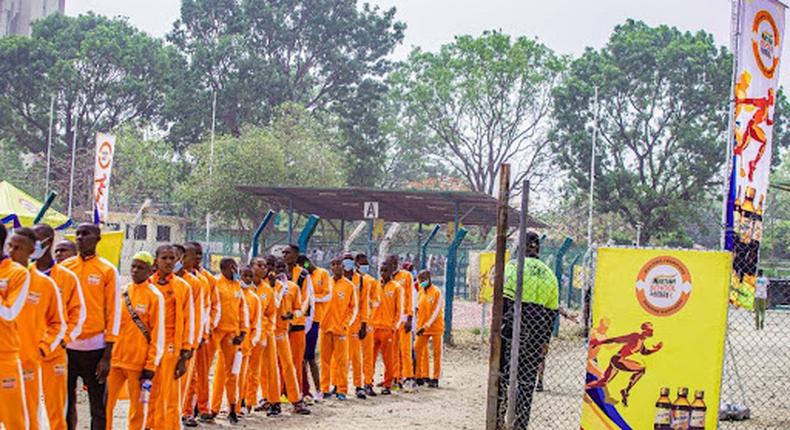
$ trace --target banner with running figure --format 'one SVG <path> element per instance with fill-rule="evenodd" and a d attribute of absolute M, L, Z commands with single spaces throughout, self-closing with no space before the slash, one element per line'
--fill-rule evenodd
<path fill-rule="evenodd" d="M 96 133 L 95 173 L 93 190 L 94 202 L 93 207 L 94 209 L 93 220 L 95 224 L 99 224 L 102 220 L 106 221 L 109 208 L 109 190 L 116 140 L 115 136 L 102 133 Z"/>
<path fill-rule="evenodd" d="M 731 124 L 732 166 L 727 207 L 727 235 L 724 246 L 734 254 L 733 262 L 731 302 L 742 307 L 752 309 L 760 243 L 763 233 L 763 216 L 766 204 L 772 152 L 773 121 L 785 21 L 785 7 L 777 0 L 739 0 L 735 10 L 733 40 L 735 55 L 734 91 Z"/>
<path fill-rule="evenodd" d="M 600 248 L 597 256 L 581 424 L 581 430 L 711 429 L 716 427 L 723 362 L 731 256 L 727 251 L 688 251 L 660 249 Z"/>

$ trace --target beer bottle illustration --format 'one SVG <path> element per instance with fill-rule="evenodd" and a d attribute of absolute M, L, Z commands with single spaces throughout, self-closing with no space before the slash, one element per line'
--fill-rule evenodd
<path fill-rule="evenodd" d="M 660 394 L 656 404 L 656 414 L 654 424 L 654 430 L 671 430 L 671 414 L 672 404 L 669 397 L 670 389 L 666 387 L 660 388 Z"/>
<path fill-rule="evenodd" d="M 689 428 L 691 430 L 704 430 L 705 426 L 706 410 L 706 406 L 704 400 L 704 391 L 698 389 L 695 393 L 695 399 L 691 405 L 690 421 Z"/>
<path fill-rule="evenodd" d="M 678 390 L 678 395 L 671 408 L 671 428 L 674 430 L 689 430 L 689 425 L 691 410 L 691 406 L 688 397 L 688 388 L 684 387 L 680 387 Z"/>

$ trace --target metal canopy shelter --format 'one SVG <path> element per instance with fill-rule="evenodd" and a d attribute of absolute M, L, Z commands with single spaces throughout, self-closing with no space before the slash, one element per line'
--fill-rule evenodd
<path fill-rule="evenodd" d="M 379 218 L 392 222 L 428 224 L 440 224 L 454 222 L 466 225 L 491 226 L 496 224 L 497 199 L 481 193 L 464 192 L 406 190 L 385 190 L 362 188 L 321 188 L 237 186 L 237 190 L 263 199 L 276 208 L 308 214 L 315 214 L 322 218 L 351 221 L 364 219 L 363 212 L 365 202 L 379 202 Z M 509 217 L 511 226 L 517 227 L 519 218 L 519 212 L 511 207 Z M 528 226 L 532 228 L 544 228 L 548 226 L 529 216 Z"/>

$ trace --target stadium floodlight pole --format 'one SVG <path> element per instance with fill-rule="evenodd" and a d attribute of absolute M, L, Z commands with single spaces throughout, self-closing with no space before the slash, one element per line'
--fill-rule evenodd
<path fill-rule="evenodd" d="M 596 140 L 598 128 L 598 87 L 595 85 L 593 102 L 594 108 L 594 122 L 592 135 L 591 150 L 590 173 L 589 204 L 589 209 L 587 231 L 587 238 L 588 248 L 592 249 L 592 232 L 593 224 L 594 202 L 595 161 L 596 153 Z"/>
<path fill-rule="evenodd" d="M 52 139 L 52 130 L 53 128 L 54 114 L 55 96 L 54 93 L 51 97 L 50 109 L 49 114 L 49 126 L 48 130 L 47 151 L 46 177 L 45 180 L 45 193 L 48 194 L 50 190 L 50 181 L 51 161 Z"/>
<path fill-rule="evenodd" d="M 216 111 L 217 97 L 216 90 L 212 90 L 213 101 L 212 99 L 212 116 L 210 140 L 210 157 L 208 169 L 209 171 L 209 178 L 211 179 L 213 175 L 214 151 L 216 119 Z M 211 220 L 211 213 L 207 211 L 206 218 L 206 254 L 209 254 L 210 250 Z"/>
<path fill-rule="evenodd" d="M 74 110 L 75 114 L 74 126 L 72 130 L 73 134 L 72 145 L 71 163 L 69 189 L 68 206 L 67 215 L 69 219 L 72 219 L 74 179 L 76 159 L 76 152 L 77 138 L 79 126 L 79 95 L 75 102 L 75 106 Z"/>

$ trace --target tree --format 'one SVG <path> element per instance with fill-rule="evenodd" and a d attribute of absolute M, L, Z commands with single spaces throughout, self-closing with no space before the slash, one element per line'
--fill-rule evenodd
<path fill-rule="evenodd" d="M 277 110 L 272 125 L 265 127 L 244 129 L 239 137 L 224 135 L 217 138 L 215 142 L 213 172 L 209 175 L 210 155 L 210 145 L 208 141 L 190 147 L 186 158 L 195 161 L 191 164 L 189 179 L 179 187 L 179 199 L 193 207 L 191 215 L 196 218 L 210 212 L 216 216 L 215 221 L 245 231 L 251 229 L 268 207 L 262 202 L 234 189 L 234 185 L 291 186 L 339 186 L 344 183 L 345 174 L 340 156 L 326 143 L 334 137 L 302 107 L 294 104 L 285 104 Z"/>
<path fill-rule="evenodd" d="M 494 30 L 476 38 L 471 36 L 458 36 L 453 43 L 442 46 L 438 53 L 424 52 L 416 48 L 389 80 L 396 97 L 403 100 L 405 114 L 415 119 L 430 132 L 434 146 L 423 149 L 427 153 L 433 151 L 441 158 L 445 159 L 456 173 L 464 178 L 472 190 L 493 195 L 502 163 L 515 163 L 518 173 L 512 183 L 519 184 L 527 177 L 536 185 L 547 176 L 548 145 L 547 134 L 552 101 L 551 92 L 559 81 L 565 62 L 544 45 L 532 39 L 521 37 L 515 39 Z"/>
<path fill-rule="evenodd" d="M 142 126 L 158 121 L 166 87 L 170 86 L 171 68 L 180 63 L 177 52 L 120 19 L 110 19 L 92 14 L 71 17 L 55 14 L 35 23 L 31 37 L 0 37 L 0 137 L 13 144 L 17 151 L 43 157 L 47 143 L 50 103 L 54 96 L 55 123 L 53 130 L 52 178 L 55 188 L 65 197 L 69 176 L 72 139 L 77 132 L 77 161 L 74 202 L 89 209 L 93 170 L 94 132 L 110 131 L 122 124 Z"/>
<path fill-rule="evenodd" d="M 218 131 L 238 137 L 244 127 L 267 125 L 276 107 L 286 102 L 296 102 L 311 110 L 330 110 L 347 101 L 354 100 L 361 84 L 372 78 L 380 77 L 390 69 L 390 62 L 385 58 L 402 39 L 404 26 L 394 20 L 395 9 L 384 11 L 365 4 L 359 9 L 356 0 L 280 0 L 184 0 L 182 4 L 181 15 L 167 39 L 190 57 L 190 72 L 179 101 L 171 106 L 169 113 L 174 122 L 192 125 L 191 129 L 181 128 L 171 137 L 175 142 L 201 137 L 210 119 L 210 92 L 215 91 L 218 96 Z"/>
<path fill-rule="evenodd" d="M 711 35 L 703 32 L 689 33 L 665 26 L 651 27 L 641 22 L 630 20 L 615 28 L 606 46 L 599 50 L 589 49 L 572 63 L 567 77 L 554 93 L 554 121 L 552 145 L 558 163 L 567 173 L 570 196 L 583 197 L 589 188 L 590 144 L 590 125 L 594 116 L 593 97 L 594 87 L 598 85 L 599 118 L 595 192 L 598 212 L 618 214 L 633 228 L 642 223 L 642 241 L 664 234 L 669 235 L 682 230 L 700 207 L 721 189 L 721 169 L 725 151 L 722 137 L 727 123 L 727 102 L 730 85 L 731 57 L 724 48 L 715 46 Z"/>

